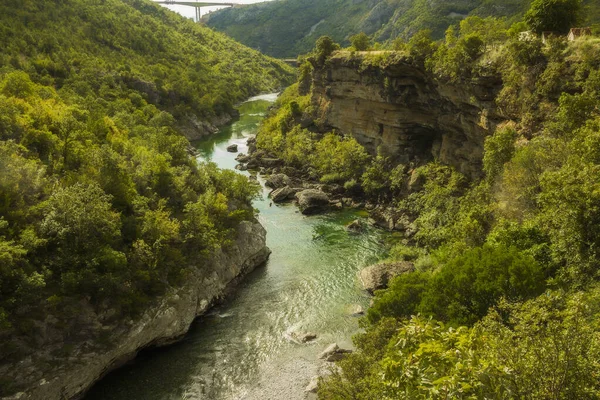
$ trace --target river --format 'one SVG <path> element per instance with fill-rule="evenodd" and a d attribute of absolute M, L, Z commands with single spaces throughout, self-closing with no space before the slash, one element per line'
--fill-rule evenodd
<path fill-rule="evenodd" d="M 142 353 L 135 361 L 109 374 L 88 393 L 86 400 L 161 400 L 204 399 L 211 400 L 256 399 L 291 400 L 305 398 L 303 390 L 319 367 L 317 356 L 328 344 L 335 342 L 346 347 L 351 346 L 351 335 L 358 330 L 357 318 L 351 315 L 353 305 L 367 306 L 370 300 L 360 288 L 356 276 L 357 270 L 384 257 L 384 242 L 388 237 L 386 233 L 370 228 L 362 234 L 349 234 L 343 226 L 362 215 L 358 211 L 347 210 L 311 217 L 302 216 L 293 204 L 271 205 L 263 185 L 263 196 L 253 204 L 259 211 L 259 219 L 267 231 L 267 243 L 272 252 L 268 263 L 250 274 L 227 301 L 196 321 L 183 341 L 171 346 Z M 246 139 L 254 134 L 268 107 L 277 97 L 273 94 L 253 98 L 239 106 L 240 119 L 208 139 L 197 144 L 200 161 L 209 160 L 224 168 L 234 169 L 236 154 L 228 153 L 225 148 L 232 143 L 238 144 L 240 152 L 247 152 Z M 317 332 L 318 339 L 309 344 L 297 344 L 289 339 L 290 332 Z"/>

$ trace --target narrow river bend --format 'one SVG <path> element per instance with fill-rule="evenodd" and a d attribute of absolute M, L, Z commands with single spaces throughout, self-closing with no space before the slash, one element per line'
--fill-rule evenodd
<path fill-rule="evenodd" d="M 196 399 L 218 400 L 243 399 L 247 400 L 270 399 L 292 400 L 305 398 L 303 390 L 317 370 L 317 355 L 331 342 L 350 347 L 350 337 L 358 329 L 357 318 L 350 315 L 353 304 L 367 306 L 369 301 L 358 285 L 355 272 L 383 257 L 386 233 L 371 228 L 362 234 L 348 234 L 343 226 L 362 215 L 350 210 L 305 218 L 293 204 L 271 205 L 263 185 L 263 196 L 253 204 L 260 211 L 259 219 L 267 231 L 267 243 L 273 252 L 267 264 L 250 274 L 226 302 L 195 322 L 185 340 L 175 345 L 142 353 L 134 362 L 110 374 L 95 386 L 85 398 L 89 400 L 165 400 Z M 275 100 L 276 95 L 266 95 L 253 98 L 239 106 L 240 119 L 217 134 L 197 144 L 201 160 L 211 160 L 223 168 L 234 169 L 236 154 L 226 152 L 226 147 L 233 143 L 238 144 L 240 152 L 247 152 L 246 139 L 254 134 L 269 105 Z M 319 338 L 313 343 L 301 345 L 290 341 L 288 334 L 294 332 L 316 332 Z"/>

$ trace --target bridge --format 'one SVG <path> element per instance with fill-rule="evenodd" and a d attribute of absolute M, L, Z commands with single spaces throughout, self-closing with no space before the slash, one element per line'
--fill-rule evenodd
<path fill-rule="evenodd" d="M 196 8 L 196 16 L 195 20 L 196 22 L 200 21 L 201 14 L 200 11 L 201 7 L 219 6 L 228 7 L 233 7 L 237 5 L 241 5 L 241 3 L 222 2 L 188 1 L 166 0 L 163 0 L 154 2 L 158 4 L 171 5 L 176 5 L 187 6 Z"/>

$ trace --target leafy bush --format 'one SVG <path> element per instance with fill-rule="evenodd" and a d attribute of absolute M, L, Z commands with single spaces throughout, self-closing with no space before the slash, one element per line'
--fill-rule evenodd
<path fill-rule="evenodd" d="M 368 50 L 371 46 L 371 41 L 368 35 L 363 32 L 359 33 L 350 37 L 350 42 L 353 49 L 357 51 L 364 51 Z"/>
<path fill-rule="evenodd" d="M 536 296 L 544 289 L 544 275 L 540 267 L 532 257 L 523 254 L 516 249 L 500 246 L 494 247 L 486 245 L 480 248 L 474 248 L 452 259 L 433 273 L 419 272 L 404 274 L 394 279 L 388 289 L 378 294 L 372 307 L 368 310 L 367 317 L 368 321 L 373 323 L 384 317 L 406 318 L 417 313 L 421 313 L 432 316 L 438 320 L 458 324 L 473 324 L 487 314 L 489 308 L 494 306 L 502 297 L 514 301 L 521 300 Z"/>
<path fill-rule="evenodd" d="M 547 399 L 597 398 L 600 394 L 600 380 L 595 372 L 600 354 L 600 345 L 598 325 L 598 290 L 594 289 L 590 294 L 553 292 L 525 303 L 510 304 L 505 302 L 472 328 L 452 328 L 435 321 L 416 316 L 402 321 L 390 318 L 381 319 L 376 325 L 368 326 L 366 332 L 357 335 L 354 340 L 359 350 L 338 363 L 339 369 L 320 381 L 318 393 L 321 399 L 426 398 Z"/>

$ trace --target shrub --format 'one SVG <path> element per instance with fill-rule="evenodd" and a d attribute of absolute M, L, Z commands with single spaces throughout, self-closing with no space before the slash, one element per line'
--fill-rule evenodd
<path fill-rule="evenodd" d="M 371 46 L 371 41 L 368 35 L 363 32 L 359 33 L 350 37 L 350 42 L 353 49 L 357 51 L 364 51 L 368 50 Z"/>

